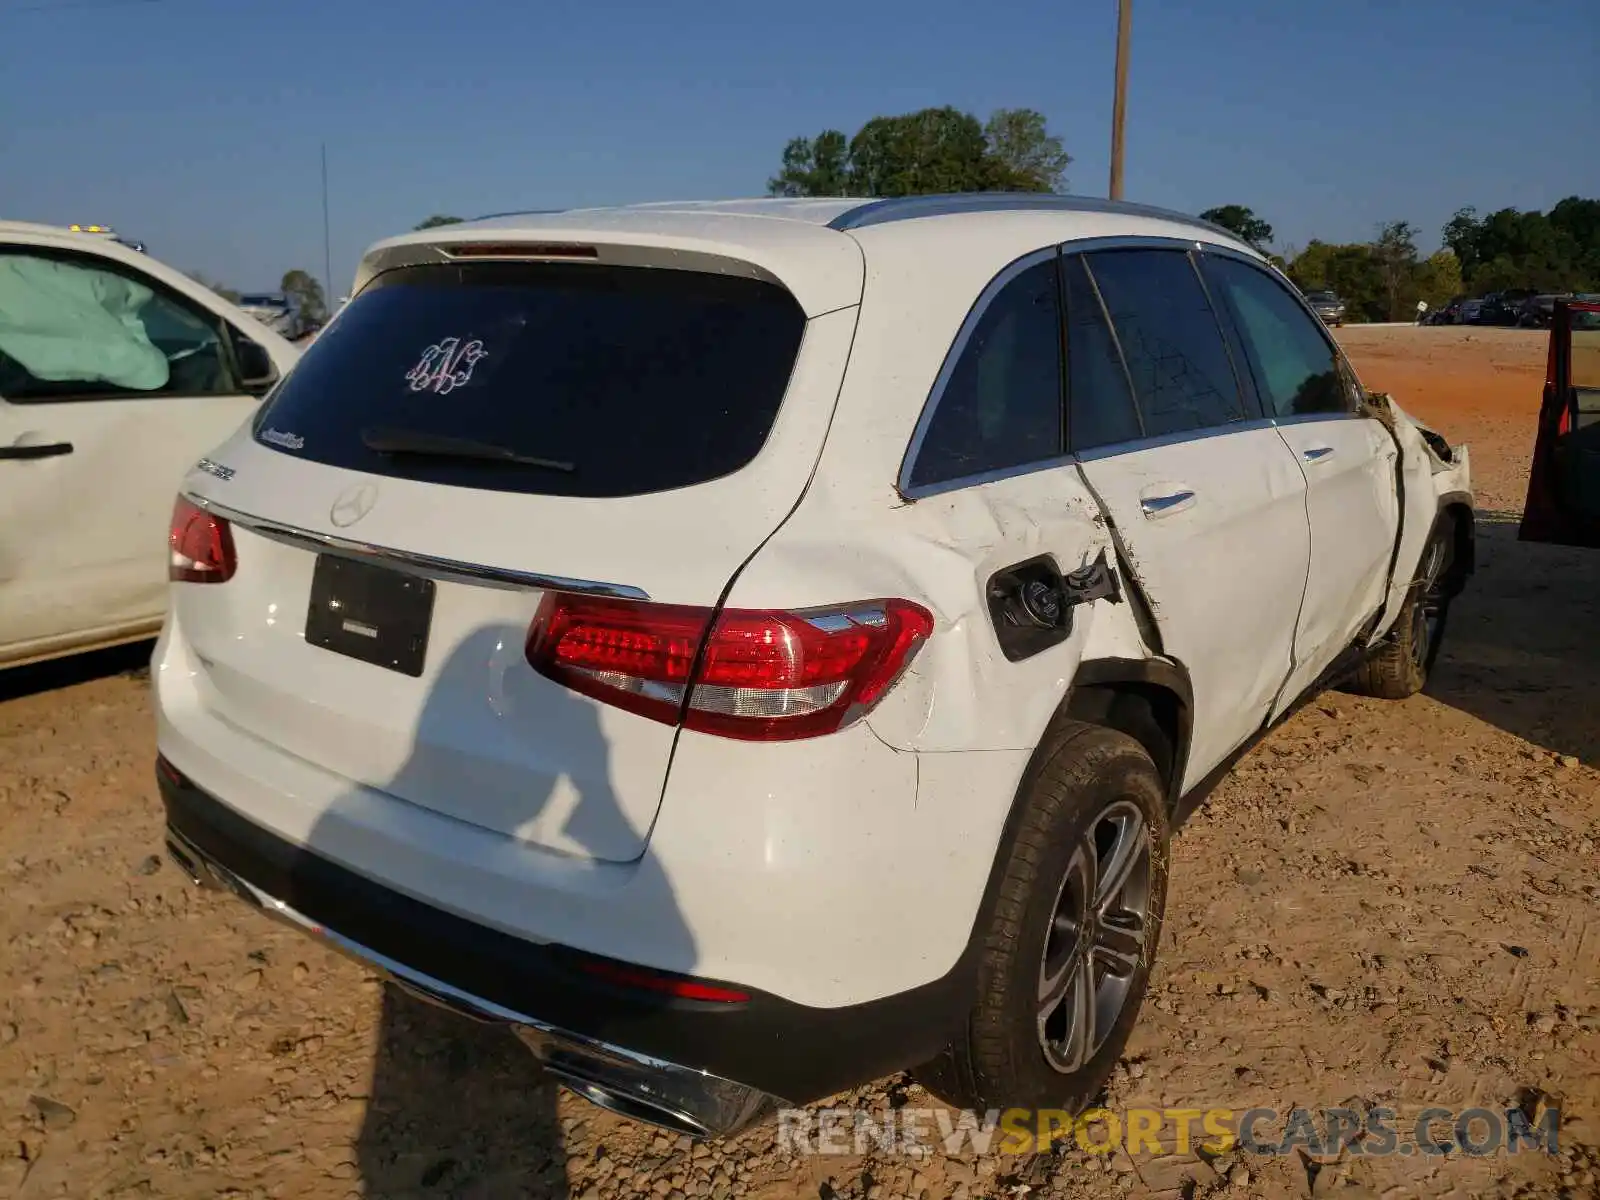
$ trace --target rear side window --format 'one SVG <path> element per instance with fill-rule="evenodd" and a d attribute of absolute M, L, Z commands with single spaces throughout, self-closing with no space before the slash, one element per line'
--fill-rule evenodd
<path fill-rule="evenodd" d="M 255 425 L 256 440 L 301 458 L 376 474 L 456 486 L 534 494 L 620 498 L 694 485 L 732 474 L 750 462 L 766 442 L 787 387 L 804 332 L 805 314 L 787 291 L 760 280 L 675 270 L 565 263 L 479 263 L 408 267 L 383 274 L 345 307 L 265 405 Z"/>
<path fill-rule="evenodd" d="M 1120 344 L 1143 420 L 1145 436 L 1156 437 L 1225 425 L 1244 418 L 1239 391 L 1220 327 L 1189 255 L 1177 250 L 1097 251 L 1085 256 Z"/>
<path fill-rule="evenodd" d="M 911 470 L 909 485 L 917 487 L 957 480 L 982 473 L 1022 467 L 1059 456 L 1063 452 L 1061 425 L 1061 332 L 1054 258 L 1026 268 L 1002 287 L 983 310 L 942 390 Z"/>
<path fill-rule="evenodd" d="M 1263 271 L 1234 259 L 1206 254 L 1203 261 L 1213 292 L 1233 310 L 1255 381 L 1269 415 L 1286 416 L 1353 411 L 1352 396 L 1337 359 L 1319 324 L 1283 287 Z"/>
<path fill-rule="evenodd" d="M 1138 439 L 1142 432 L 1138 413 L 1130 391 L 1129 378 L 1097 292 L 1080 255 L 1068 255 L 1062 262 L 1068 334 L 1069 430 L 1072 450 L 1077 451 Z"/>

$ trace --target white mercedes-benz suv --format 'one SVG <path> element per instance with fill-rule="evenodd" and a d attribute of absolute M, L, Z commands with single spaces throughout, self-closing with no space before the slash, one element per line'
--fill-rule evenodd
<path fill-rule="evenodd" d="M 1468 455 L 1365 388 L 1292 284 L 1228 233 L 1176 213 L 1061 196 L 979 195 L 901 199 L 731 201 L 503 216 L 395 237 L 367 252 L 351 300 L 244 427 L 187 476 L 171 522 L 172 607 L 156 655 L 160 780 L 173 854 L 196 881 L 225 887 L 378 968 L 407 990 L 515 1028 L 559 1079 L 598 1103 L 693 1134 L 726 1135 L 783 1103 L 806 1103 L 903 1068 L 968 1107 L 1087 1104 L 1118 1057 L 1139 1010 L 1160 935 L 1171 831 L 1237 755 L 1303 698 L 1334 682 L 1397 699 L 1424 685 L 1449 602 L 1473 567 Z"/>

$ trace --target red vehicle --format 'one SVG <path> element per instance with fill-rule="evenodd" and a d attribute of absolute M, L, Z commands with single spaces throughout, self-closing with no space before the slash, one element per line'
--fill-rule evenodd
<path fill-rule="evenodd" d="M 1553 309 L 1546 381 L 1528 492 L 1518 539 L 1600 549 L 1600 296 L 1584 296 L 1556 301 Z"/>

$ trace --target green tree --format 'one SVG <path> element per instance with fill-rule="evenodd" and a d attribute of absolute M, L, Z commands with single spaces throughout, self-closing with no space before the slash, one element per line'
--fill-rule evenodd
<path fill-rule="evenodd" d="M 1426 302 L 1434 309 L 1442 307 L 1455 297 L 1463 293 L 1463 282 L 1460 262 L 1453 250 L 1445 246 L 1418 264 L 1415 280 L 1418 297 Z"/>
<path fill-rule="evenodd" d="M 283 276 L 280 287 L 284 295 L 297 301 L 305 317 L 316 324 L 327 320 L 328 310 L 321 284 L 308 272 L 298 269 L 292 269 Z"/>
<path fill-rule="evenodd" d="M 1071 159 L 1058 135 L 1049 134 L 1044 116 L 1032 109 L 1000 109 L 993 113 L 985 125 L 984 132 L 991 169 L 996 177 L 990 186 L 1003 191 L 1060 192 L 1065 185 L 1065 173 Z"/>
<path fill-rule="evenodd" d="M 1273 230 L 1270 224 L 1256 216 L 1250 208 L 1233 203 L 1208 209 L 1199 214 L 1200 219 L 1228 230 L 1256 249 L 1264 252 L 1273 240 Z"/>
<path fill-rule="evenodd" d="M 1345 300 L 1348 321 L 1369 321 L 1386 319 L 1387 307 L 1383 277 L 1371 245 L 1361 244 L 1335 244 L 1313 239 L 1289 264 L 1288 273 L 1292 281 L 1304 291 L 1333 290 Z"/>
<path fill-rule="evenodd" d="M 1461 208 L 1443 229 L 1444 241 L 1458 257 L 1467 287 L 1475 293 L 1521 286 L 1538 290 L 1583 290 L 1600 285 L 1600 201 L 1573 196 L 1563 199 L 1548 213 L 1503 208 L 1480 218 L 1473 208 Z"/>
<path fill-rule="evenodd" d="M 462 223 L 464 219 L 456 216 L 436 214 L 427 218 L 414 227 L 416 231 L 420 231 L 451 224 Z"/>
<path fill-rule="evenodd" d="M 1046 191 L 1060 187 L 1069 158 L 1059 138 L 1049 133 L 1042 115 L 1029 109 L 998 109 L 984 126 L 971 114 L 946 106 L 901 115 L 872 117 L 849 139 L 839 130 L 826 130 L 816 136 L 792 138 L 785 147 L 779 172 L 767 181 L 770 194 L 786 196 L 891 196 L 995 190 Z"/>
<path fill-rule="evenodd" d="M 887 197 L 985 190 L 990 184 L 982 127 L 974 116 L 948 107 L 927 109 L 902 116 L 872 118 L 852 139 L 850 148 L 853 182 L 858 194 Z"/>
<path fill-rule="evenodd" d="M 1382 281 L 1385 316 L 1390 321 L 1399 320 L 1415 311 L 1418 259 L 1414 227 L 1404 220 L 1385 223 L 1371 247 L 1373 259 Z"/>
<path fill-rule="evenodd" d="M 784 149 L 782 166 L 778 174 L 768 181 L 768 193 L 780 196 L 846 196 L 851 189 L 849 143 L 845 134 L 837 130 L 825 130 L 815 138 L 792 138 Z"/>
<path fill-rule="evenodd" d="M 1479 242 L 1481 234 L 1481 225 L 1474 208 L 1467 206 L 1458 210 L 1444 227 L 1442 234 L 1444 245 L 1454 253 L 1460 264 L 1464 280 L 1470 279 L 1479 261 Z"/>

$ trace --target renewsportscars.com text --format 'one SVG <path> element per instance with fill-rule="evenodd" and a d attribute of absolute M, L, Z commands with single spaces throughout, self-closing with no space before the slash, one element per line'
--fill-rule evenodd
<path fill-rule="evenodd" d="M 1310 1155 L 1486 1155 L 1534 1150 L 1558 1154 L 1559 1111 L 1550 1107 L 1531 1120 L 1521 1108 L 1451 1108 L 1435 1106 L 1404 1115 L 1391 1108 L 1328 1107 L 1315 1109 L 1148 1108 L 1092 1109 L 1076 1116 L 1064 1110 L 1015 1108 L 984 1113 L 908 1107 L 877 1113 L 842 1108 L 782 1110 L 778 1122 L 778 1147 L 796 1155 L 844 1155 L 877 1152 L 923 1157 L 934 1152 L 1019 1155 L 1073 1147 L 1091 1154 L 1223 1154 L 1235 1150 L 1263 1156 L 1287 1155 L 1299 1149 Z"/>

